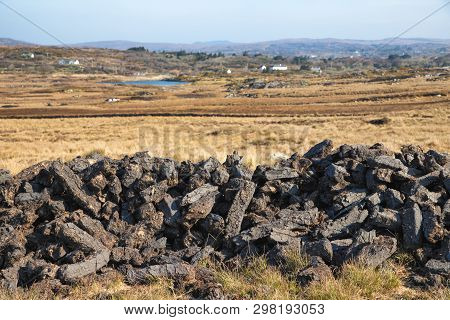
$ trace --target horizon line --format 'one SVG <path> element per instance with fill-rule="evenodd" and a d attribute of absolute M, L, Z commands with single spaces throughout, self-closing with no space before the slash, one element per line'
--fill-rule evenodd
<path fill-rule="evenodd" d="M 380 41 L 384 41 L 393 39 L 402 40 L 423 40 L 446 41 L 450 41 L 450 38 L 442 38 L 420 37 L 402 37 L 398 38 L 392 37 L 376 39 L 345 38 L 327 37 L 316 38 L 306 37 L 300 37 L 298 38 L 282 38 L 267 40 L 244 42 L 236 42 L 229 40 L 209 40 L 189 42 L 170 42 L 134 40 L 115 39 L 107 40 L 96 40 L 77 42 L 71 42 L 71 45 L 78 45 L 94 43 L 111 42 L 126 42 L 148 44 L 168 44 L 185 45 L 206 44 L 215 42 L 220 43 L 220 42 L 234 44 L 251 44 L 273 42 L 284 41 L 307 40 L 316 40 L 320 41 L 327 40 L 354 41 L 375 42 Z M 56 44 L 51 44 L 39 42 L 30 42 L 27 40 L 23 40 L 15 38 L 4 36 L 0 36 L 0 39 L 6 39 L 14 41 L 21 42 L 32 45 L 47 46 L 60 46 Z"/>

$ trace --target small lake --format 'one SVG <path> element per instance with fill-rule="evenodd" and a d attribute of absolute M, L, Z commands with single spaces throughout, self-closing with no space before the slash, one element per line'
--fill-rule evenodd
<path fill-rule="evenodd" d="M 163 86 L 161 87 L 170 86 L 177 86 L 182 85 L 190 83 L 189 82 L 174 80 L 140 80 L 136 81 L 132 81 L 114 82 L 103 82 L 103 83 L 119 85 L 129 85 L 144 86 L 148 85 L 149 86 Z"/>

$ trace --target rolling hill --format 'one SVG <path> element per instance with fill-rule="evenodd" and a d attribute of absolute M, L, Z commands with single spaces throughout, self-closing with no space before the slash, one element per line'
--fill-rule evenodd
<path fill-rule="evenodd" d="M 357 40 L 328 38 L 324 39 L 313 39 L 302 38 L 298 39 L 287 39 L 250 43 L 237 43 L 226 41 L 216 41 L 188 43 L 161 43 L 141 42 L 121 40 L 90 42 L 72 44 L 73 47 L 82 48 L 97 48 L 121 50 L 125 50 L 132 47 L 144 47 L 151 51 L 178 51 L 215 53 L 220 52 L 227 54 L 242 54 L 242 53 L 292 56 L 299 55 L 338 56 L 362 55 L 371 56 L 385 56 L 391 54 L 428 55 L 440 55 L 450 53 L 450 39 L 433 39 L 409 38 L 374 40 Z M 29 46 L 33 44 L 6 38 L 0 38 L 0 45 L 7 46 Z"/>

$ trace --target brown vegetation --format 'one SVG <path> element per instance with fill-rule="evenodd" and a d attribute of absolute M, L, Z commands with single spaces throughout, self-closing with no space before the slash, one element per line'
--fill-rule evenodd
<path fill-rule="evenodd" d="M 48 76 L 11 73 L 0 74 L 0 166 L 16 172 L 38 161 L 58 158 L 67 159 L 96 150 L 114 157 L 146 149 L 155 155 L 196 160 L 215 154 L 220 160 L 234 150 L 240 151 L 250 164 L 273 162 L 275 158 L 293 153 L 306 151 L 310 146 L 326 138 L 332 138 L 337 143 L 360 143 L 369 144 L 381 141 L 394 150 L 405 144 L 416 144 L 446 152 L 450 143 L 448 85 L 448 76 L 440 75 L 430 82 L 424 71 L 418 77 L 396 80 L 400 75 L 396 72 L 382 78 L 375 75 L 366 77 L 344 76 L 253 75 L 265 81 L 283 80 L 284 86 L 280 88 L 250 89 L 243 86 L 248 76 L 240 75 L 192 78 L 195 82 L 186 86 L 166 88 L 154 87 L 117 86 L 98 83 L 107 80 L 126 80 L 131 78 L 110 76 L 54 74 Z M 114 97 L 121 98 L 120 102 L 108 103 L 104 100 Z M 233 97 L 227 98 L 231 87 L 238 88 Z M 246 98 L 246 94 L 253 94 L 257 98 Z M 403 71 L 408 75 L 414 71 Z M 23 119 L 19 118 L 45 118 L 41 119 Z"/>
<path fill-rule="evenodd" d="M 203 261 L 212 270 L 216 279 L 221 285 L 226 296 L 230 299 L 277 300 L 324 300 L 397 299 L 429 299 L 450 300 L 450 289 L 444 287 L 425 290 L 407 287 L 408 266 L 392 261 L 382 268 L 370 268 L 356 264 L 346 264 L 337 274 L 336 279 L 330 279 L 324 282 L 316 282 L 306 287 L 299 287 L 293 279 L 296 270 L 306 265 L 304 257 L 292 256 L 294 269 L 283 272 L 278 268 L 268 265 L 263 257 L 256 258 L 249 264 L 243 267 L 229 268 Z M 19 289 L 13 293 L 4 289 L 0 290 L 0 300 L 43 300 L 63 299 L 80 300 L 92 299 L 133 300 L 168 300 L 187 299 L 190 294 L 185 289 L 177 287 L 172 280 L 164 279 L 159 279 L 148 285 L 136 285 L 130 286 L 125 283 L 123 276 L 116 272 L 112 272 L 101 275 L 96 275 L 84 279 L 75 286 L 66 288 L 61 291 L 53 292 L 51 286 L 45 282 L 37 284 L 28 289 Z"/>
<path fill-rule="evenodd" d="M 338 144 L 351 143 L 372 144 L 382 141 L 391 149 L 398 150 L 402 144 L 420 144 L 426 149 L 432 148 L 441 151 L 448 151 L 450 143 L 449 105 L 429 110 L 386 113 L 391 121 L 384 125 L 374 125 L 367 122 L 379 116 L 370 114 L 361 116 L 325 116 L 306 115 L 295 117 L 232 118 L 186 117 L 138 117 L 116 118 L 36 119 L 0 119 L 0 166 L 16 172 L 39 161 L 60 158 L 66 160 L 95 151 L 117 158 L 125 154 L 129 154 L 142 150 L 149 150 L 153 155 L 171 157 L 180 160 L 190 159 L 196 161 L 214 155 L 223 161 L 226 155 L 238 150 L 244 157 L 249 165 L 253 166 L 257 163 L 273 163 L 277 158 L 297 152 L 305 152 L 309 147 L 326 138 L 331 138 Z"/>
<path fill-rule="evenodd" d="M 343 79 L 339 76 L 320 77 L 297 75 L 284 76 L 255 74 L 226 77 L 191 77 L 194 83 L 176 88 L 163 88 L 144 86 L 120 86 L 100 83 L 107 81 L 136 80 L 120 76 L 68 75 L 61 74 L 37 75 L 0 74 L 0 104 L 16 108 L 0 108 L 0 118 L 58 117 L 162 115 L 167 116 L 183 115 L 238 116 L 295 116 L 308 114 L 333 115 L 359 115 L 363 114 L 417 110 L 427 110 L 449 105 L 448 92 L 448 77 L 444 75 L 437 77 L 437 81 L 430 81 L 424 77 L 414 78 L 412 74 L 408 79 L 397 81 L 394 73 L 391 80 L 378 80 L 375 75 L 361 79 L 351 76 Z M 289 80 L 280 88 L 252 89 L 243 85 L 248 77 L 259 77 L 266 81 Z M 120 102 L 108 104 L 105 100 L 112 97 L 121 98 Z M 230 88 L 241 88 L 236 91 Z"/>

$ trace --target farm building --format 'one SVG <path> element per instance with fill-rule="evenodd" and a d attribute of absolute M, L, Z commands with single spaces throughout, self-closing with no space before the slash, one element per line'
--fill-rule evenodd
<path fill-rule="evenodd" d="M 21 54 L 21 57 L 25 59 L 33 59 L 35 58 L 35 54 L 30 52 L 25 52 Z"/>
<path fill-rule="evenodd" d="M 60 65 L 80 65 L 80 64 L 79 60 L 69 59 L 60 59 L 58 63 Z"/>
<path fill-rule="evenodd" d="M 321 67 L 311 67 L 311 70 L 312 72 L 321 74 L 322 72 Z"/>
<path fill-rule="evenodd" d="M 271 70 L 274 71 L 287 71 L 288 69 L 289 68 L 285 65 L 279 64 L 280 65 L 275 65 L 271 67 Z"/>

